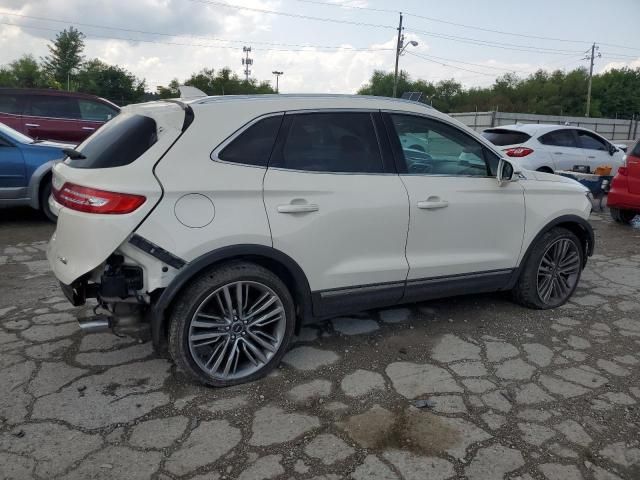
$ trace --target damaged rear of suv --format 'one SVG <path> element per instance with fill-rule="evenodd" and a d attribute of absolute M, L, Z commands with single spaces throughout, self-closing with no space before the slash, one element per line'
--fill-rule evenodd
<path fill-rule="evenodd" d="M 110 328 L 124 334 L 149 329 L 155 347 L 166 346 L 173 360 L 190 376 L 212 386 L 227 386 L 262 378 L 278 365 L 301 323 L 397 304 L 471 293 L 512 291 L 517 302 L 530 308 L 545 309 L 562 306 L 574 292 L 594 243 L 588 219 L 591 207 L 586 188 L 571 179 L 537 172 L 520 171 L 487 140 L 440 112 L 419 103 L 378 97 L 331 95 L 264 95 L 260 96 L 213 97 L 130 105 L 54 167 L 51 209 L 58 214 L 57 229 L 48 247 L 48 259 L 67 297 L 76 306 L 97 298 L 96 316 L 80 322 L 84 329 Z"/>

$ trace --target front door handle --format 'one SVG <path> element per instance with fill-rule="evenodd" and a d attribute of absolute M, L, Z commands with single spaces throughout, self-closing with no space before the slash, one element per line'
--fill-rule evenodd
<path fill-rule="evenodd" d="M 314 212 L 319 210 L 319 206 L 315 204 L 309 204 L 303 203 L 305 204 L 289 204 L 279 205 L 276 210 L 280 213 L 285 213 L 289 214 L 298 213 L 303 213 Z"/>
<path fill-rule="evenodd" d="M 430 197 L 426 200 L 417 202 L 417 207 L 420 209 L 426 209 L 431 210 L 443 208 L 447 207 L 450 203 L 444 200 L 440 200 L 439 197 Z"/>
<path fill-rule="evenodd" d="M 30 127 L 40 127 L 40 125 L 38 124 L 29 123 L 25 123 L 25 126 Z"/>
<path fill-rule="evenodd" d="M 95 128 L 93 127 L 82 127 L 82 130 L 93 131 L 95 131 Z"/>
<path fill-rule="evenodd" d="M 557 152 L 552 152 L 556 155 L 562 155 L 563 153 L 564 152 L 559 152 L 555 151 Z"/>
<path fill-rule="evenodd" d="M 597 157 L 595 156 L 588 156 L 589 159 L 594 159 Z"/>

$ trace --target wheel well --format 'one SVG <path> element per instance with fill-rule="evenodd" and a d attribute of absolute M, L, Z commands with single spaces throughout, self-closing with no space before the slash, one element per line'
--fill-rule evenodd
<path fill-rule="evenodd" d="M 545 166 L 543 166 L 539 168 L 538 167 L 537 171 L 546 173 L 550 173 L 553 174 L 554 172 L 552 168 Z"/>
<path fill-rule="evenodd" d="M 173 295 L 163 314 L 161 330 L 163 336 L 162 341 L 166 341 L 169 325 L 169 321 L 175 300 L 180 294 L 193 280 L 198 275 L 204 270 L 221 266 L 228 263 L 240 261 L 254 263 L 263 267 L 275 274 L 285 285 L 289 290 L 294 300 L 296 311 L 296 317 L 295 332 L 298 334 L 302 324 L 301 318 L 311 309 L 310 300 L 310 294 L 305 291 L 305 287 L 300 285 L 295 279 L 294 274 L 282 263 L 275 259 L 260 255 L 254 254 L 244 254 L 221 259 L 205 265 L 196 271 L 194 271 L 190 277 Z M 158 294 L 154 300 L 157 300 Z"/>
<path fill-rule="evenodd" d="M 583 267 L 585 263 L 586 264 L 589 253 L 589 243 L 590 239 L 589 234 L 581 225 L 575 222 L 564 222 L 553 226 L 553 228 L 559 227 L 564 228 L 570 231 L 576 235 L 580 241 L 583 253 Z"/>
<path fill-rule="evenodd" d="M 48 183 L 52 181 L 52 171 L 50 170 L 42 176 L 39 183 L 38 188 L 38 196 L 37 200 L 38 208 L 42 208 L 41 199 L 44 187 Z"/>

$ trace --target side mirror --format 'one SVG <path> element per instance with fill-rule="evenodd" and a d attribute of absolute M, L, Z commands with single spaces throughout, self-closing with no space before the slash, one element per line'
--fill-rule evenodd
<path fill-rule="evenodd" d="M 611 144 L 609 144 L 609 149 L 608 149 L 610 156 L 613 156 L 618 150 L 618 149 L 615 145 Z"/>
<path fill-rule="evenodd" d="M 498 165 L 497 174 L 497 179 L 500 186 L 510 182 L 518 180 L 518 173 L 516 169 L 512 163 L 505 159 L 501 158 Z"/>

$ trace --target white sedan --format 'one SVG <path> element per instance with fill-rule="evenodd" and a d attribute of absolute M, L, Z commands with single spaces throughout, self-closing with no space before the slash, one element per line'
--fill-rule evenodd
<path fill-rule="evenodd" d="M 571 126 L 532 124 L 517 124 L 497 127 L 484 130 L 483 136 L 504 151 L 507 156 L 516 159 L 522 168 L 552 173 L 558 170 L 571 170 L 576 166 L 588 166 L 592 172 L 599 166 L 607 165 L 612 167 L 612 173 L 616 172 L 618 167 L 623 164 L 624 152 L 601 136 L 587 129 Z"/>

